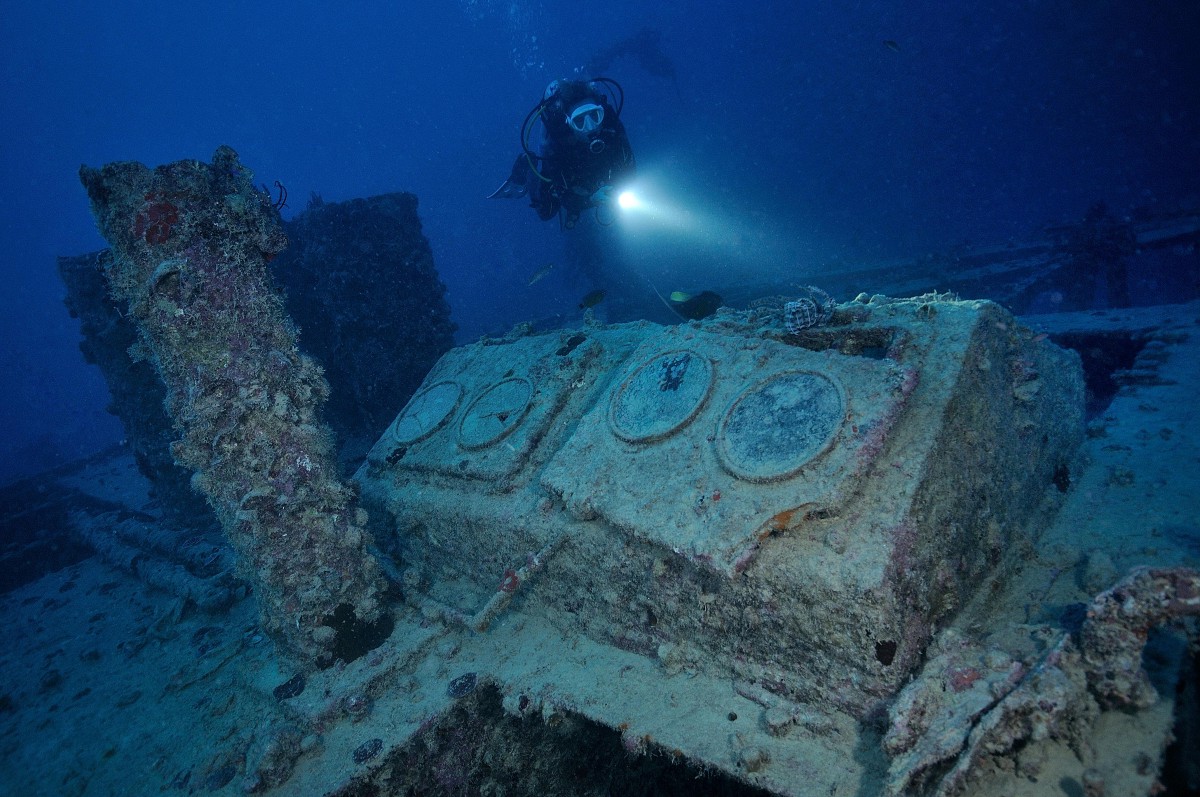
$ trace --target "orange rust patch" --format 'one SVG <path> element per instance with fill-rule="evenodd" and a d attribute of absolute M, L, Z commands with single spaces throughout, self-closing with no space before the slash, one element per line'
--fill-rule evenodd
<path fill-rule="evenodd" d="M 778 533 L 786 529 L 791 523 L 794 516 L 799 510 L 799 507 L 778 512 L 764 525 L 764 534 Z"/>
<path fill-rule="evenodd" d="M 808 504 L 778 512 L 763 524 L 756 536 L 759 542 L 763 541 L 770 536 L 784 531 L 792 525 L 794 521 L 805 519 L 808 515 L 808 510 L 812 505 Z M 802 516 L 797 518 L 798 513 Z"/>

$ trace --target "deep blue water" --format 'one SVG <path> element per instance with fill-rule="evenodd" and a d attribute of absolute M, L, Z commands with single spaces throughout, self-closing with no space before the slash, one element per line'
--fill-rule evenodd
<path fill-rule="evenodd" d="M 1200 5 L 1190 0 L 1127 2 L 1068 0 L 981 3 L 667 2 L 546 3 L 475 0 L 417 3 L 18 3 L 0 4 L 0 247 L 5 288 L 0 294 L 0 360 L 5 388 L 0 406 L 0 480 L 78 457 L 121 439 L 100 375 L 78 355 L 78 324 L 64 310 L 53 258 L 101 248 L 76 171 L 80 165 L 132 159 L 153 165 L 188 157 L 206 160 L 223 143 L 233 146 L 262 183 L 285 182 L 293 199 L 284 214 L 299 212 L 312 191 L 330 202 L 396 190 L 413 191 L 464 341 L 486 331 L 573 308 L 590 279 L 562 268 L 530 290 L 524 283 L 543 263 L 563 261 L 574 234 L 540 222 L 522 203 L 485 200 L 506 174 L 518 147 L 517 128 L 549 80 L 569 74 L 598 51 L 645 28 L 661 31 L 661 49 L 678 74 L 675 80 L 651 73 L 627 57 L 608 70 L 628 94 L 623 117 L 649 189 L 688 223 L 668 231 L 609 228 L 602 233 L 627 266 L 663 290 L 843 268 L 960 245 L 1020 240 L 1047 223 L 1076 220 L 1098 199 L 1118 213 L 1198 203 L 1200 159 Z"/>

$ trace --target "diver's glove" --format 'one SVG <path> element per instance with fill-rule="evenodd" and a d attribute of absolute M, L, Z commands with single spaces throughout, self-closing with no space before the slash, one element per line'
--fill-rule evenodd
<path fill-rule="evenodd" d="M 594 206 L 603 205 L 609 203 L 612 199 L 613 187 L 610 185 L 603 185 L 590 196 L 590 204 Z"/>

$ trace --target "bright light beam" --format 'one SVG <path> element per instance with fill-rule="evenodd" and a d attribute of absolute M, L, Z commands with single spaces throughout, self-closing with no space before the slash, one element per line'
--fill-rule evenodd
<path fill-rule="evenodd" d="M 651 229 L 673 232 L 694 239 L 700 240 L 711 236 L 705 233 L 724 224 L 719 218 L 710 218 L 691 209 L 675 205 L 652 182 L 641 180 L 636 186 L 622 191 L 618 196 L 617 203 L 627 224 L 647 232 Z"/>
<path fill-rule="evenodd" d="M 797 250 L 808 244 L 797 234 L 795 220 L 774 224 L 760 213 L 748 216 L 744 210 L 728 206 L 720 192 L 711 197 L 685 182 L 666 179 L 661 175 L 640 174 L 634 182 L 618 191 L 615 204 L 622 238 L 632 257 L 646 258 L 646 262 L 711 263 L 723 279 L 734 279 L 732 270 L 749 269 L 758 274 L 766 264 L 795 260 Z"/>

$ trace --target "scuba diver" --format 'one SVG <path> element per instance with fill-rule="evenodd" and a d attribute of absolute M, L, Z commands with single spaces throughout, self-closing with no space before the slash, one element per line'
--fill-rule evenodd
<path fill-rule="evenodd" d="M 573 228 L 581 214 L 590 208 L 599 208 L 614 200 L 614 183 L 633 177 L 635 170 L 634 158 L 625 129 L 619 117 L 623 106 L 624 92 L 613 79 L 601 77 L 591 80 L 556 80 L 549 84 L 542 99 L 527 115 L 521 129 L 521 153 L 516 158 L 510 176 L 489 198 L 512 198 L 528 196 L 531 204 L 543 221 L 559 215 L 562 228 Z M 541 135 L 535 148 L 530 145 L 531 132 L 537 122 L 541 122 Z"/>

